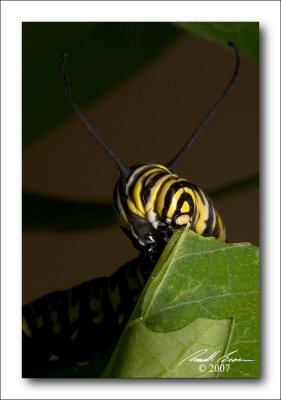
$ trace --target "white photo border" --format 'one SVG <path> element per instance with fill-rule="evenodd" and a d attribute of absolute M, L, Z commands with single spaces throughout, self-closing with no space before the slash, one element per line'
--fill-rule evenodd
<path fill-rule="evenodd" d="M 4 1 L 1 5 L 1 151 L 1 171 L 2 205 L 1 232 L 2 244 L 1 263 L 2 267 L 1 276 L 1 355 L 2 399 L 36 399 L 151 398 L 230 399 L 279 398 L 280 370 L 279 358 L 280 350 L 280 311 L 278 297 L 280 293 L 280 93 L 280 1 L 111 1 Z M 64 21 L 175 21 L 256 21 L 260 23 L 260 112 L 261 228 L 261 355 L 260 359 L 261 377 L 257 380 L 140 380 L 22 379 L 21 373 L 21 182 L 21 25 L 23 21 L 43 21 L 47 22 Z"/>

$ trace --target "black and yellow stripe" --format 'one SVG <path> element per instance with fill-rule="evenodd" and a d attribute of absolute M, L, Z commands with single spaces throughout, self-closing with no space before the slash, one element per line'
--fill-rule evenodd
<path fill-rule="evenodd" d="M 25 370 L 30 365 L 34 365 L 48 360 L 51 356 L 78 361 L 86 361 L 104 343 L 109 343 L 118 339 L 130 315 L 149 276 L 150 272 L 140 256 L 139 258 L 125 264 L 109 277 L 104 277 L 85 282 L 68 290 L 57 291 L 44 296 L 24 306 L 22 310 L 23 356 L 23 363 Z"/>
<path fill-rule="evenodd" d="M 214 208 L 212 202 L 204 193 L 200 188 L 170 172 L 167 167 L 157 164 L 145 164 L 130 168 L 132 171 L 129 176 L 125 185 L 122 179 L 119 180 L 114 191 L 114 203 L 117 219 L 122 227 L 141 250 L 150 245 L 157 246 L 158 238 L 162 236 L 164 230 L 167 234 L 167 239 L 171 236 L 175 229 L 186 227 L 199 234 L 205 236 L 213 236 L 223 243 L 226 239 L 226 234 L 224 226 L 220 217 Z"/>

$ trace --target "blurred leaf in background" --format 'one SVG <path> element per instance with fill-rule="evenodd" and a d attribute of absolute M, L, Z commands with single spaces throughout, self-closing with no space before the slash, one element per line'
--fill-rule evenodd
<path fill-rule="evenodd" d="M 24 22 L 22 29 L 22 59 L 23 63 L 22 72 L 23 91 L 22 104 L 23 126 L 23 146 L 30 144 L 48 132 L 72 113 L 71 108 L 66 100 L 58 63 L 62 52 L 68 53 L 67 69 L 71 82 L 72 91 L 75 98 L 79 99 L 79 105 L 82 107 L 108 93 L 121 82 L 129 77 L 152 60 L 177 38 L 185 32 L 170 23 L 91 23 L 83 22 L 55 23 L 36 23 Z"/>
<path fill-rule="evenodd" d="M 23 209 L 22 218 L 22 225 L 23 231 L 42 230 L 57 232 L 69 232 L 92 229 L 99 229 L 111 225 L 115 223 L 113 208 L 112 204 L 89 202 L 65 200 L 23 191 L 22 196 L 22 205 Z"/>
<path fill-rule="evenodd" d="M 217 42 L 224 44 L 231 40 L 234 44 L 235 43 L 242 55 L 258 61 L 259 57 L 259 22 L 179 22 L 181 23 L 176 23 L 176 25 L 192 33 Z"/>
<path fill-rule="evenodd" d="M 44 135 L 71 114 L 71 110 L 65 99 L 63 91 L 63 85 L 58 66 L 58 61 L 63 51 L 68 54 L 67 68 L 70 76 L 74 77 L 71 81 L 73 92 L 82 107 L 108 93 L 121 82 L 131 76 L 160 54 L 179 37 L 190 32 L 218 42 L 224 44 L 230 40 L 236 43 L 242 54 L 258 60 L 259 30 L 258 23 L 241 22 L 237 23 L 228 22 L 224 23 L 149 23 L 81 23 L 77 22 L 61 23 L 36 23 L 24 22 L 22 30 L 22 43 L 23 65 L 22 70 L 23 92 L 22 104 L 23 124 L 23 147 Z"/>

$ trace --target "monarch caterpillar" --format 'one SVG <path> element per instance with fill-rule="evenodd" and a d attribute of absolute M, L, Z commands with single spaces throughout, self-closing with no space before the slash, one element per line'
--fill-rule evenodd
<path fill-rule="evenodd" d="M 136 248 L 140 250 L 139 258 L 126 264 L 110 277 L 95 279 L 77 286 L 69 290 L 55 292 L 45 296 L 23 307 L 23 362 L 32 363 L 48 359 L 51 354 L 67 359 L 82 360 L 88 359 L 99 342 L 118 338 L 146 282 L 167 242 L 175 230 L 181 227 L 186 227 L 203 236 L 213 236 L 222 241 L 226 241 L 226 233 L 223 223 L 212 202 L 199 187 L 177 176 L 174 172 L 181 161 L 228 95 L 238 75 L 240 60 L 238 49 L 232 43 L 228 43 L 234 50 L 236 59 L 234 71 L 222 94 L 184 145 L 171 161 L 164 165 L 148 163 L 127 167 L 90 124 L 72 97 L 64 67 L 66 57 L 64 53 L 60 60 L 60 68 L 63 78 L 67 97 L 71 105 L 89 131 L 111 157 L 119 169 L 120 177 L 114 189 L 114 207 L 117 219 L 122 229 L 130 238 Z"/>

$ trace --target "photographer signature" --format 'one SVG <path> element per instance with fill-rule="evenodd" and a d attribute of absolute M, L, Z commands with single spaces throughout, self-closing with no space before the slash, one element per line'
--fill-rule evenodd
<path fill-rule="evenodd" d="M 213 361 L 218 356 L 221 351 L 221 350 L 216 351 L 212 353 L 209 357 L 204 358 L 200 358 L 200 356 L 205 355 L 208 351 L 208 349 L 202 349 L 190 355 L 184 359 L 181 363 L 184 361 L 196 362 L 201 363 Z M 240 358 L 233 358 L 229 356 L 231 356 L 239 350 L 235 350 L 231 352 L 224 355 L 215 361 L 218 362 L 222 362 L 220 363 L 229 362 L 227 363 L 234 362 L 252 362 L 257 360 L 251 360 Z"/>

